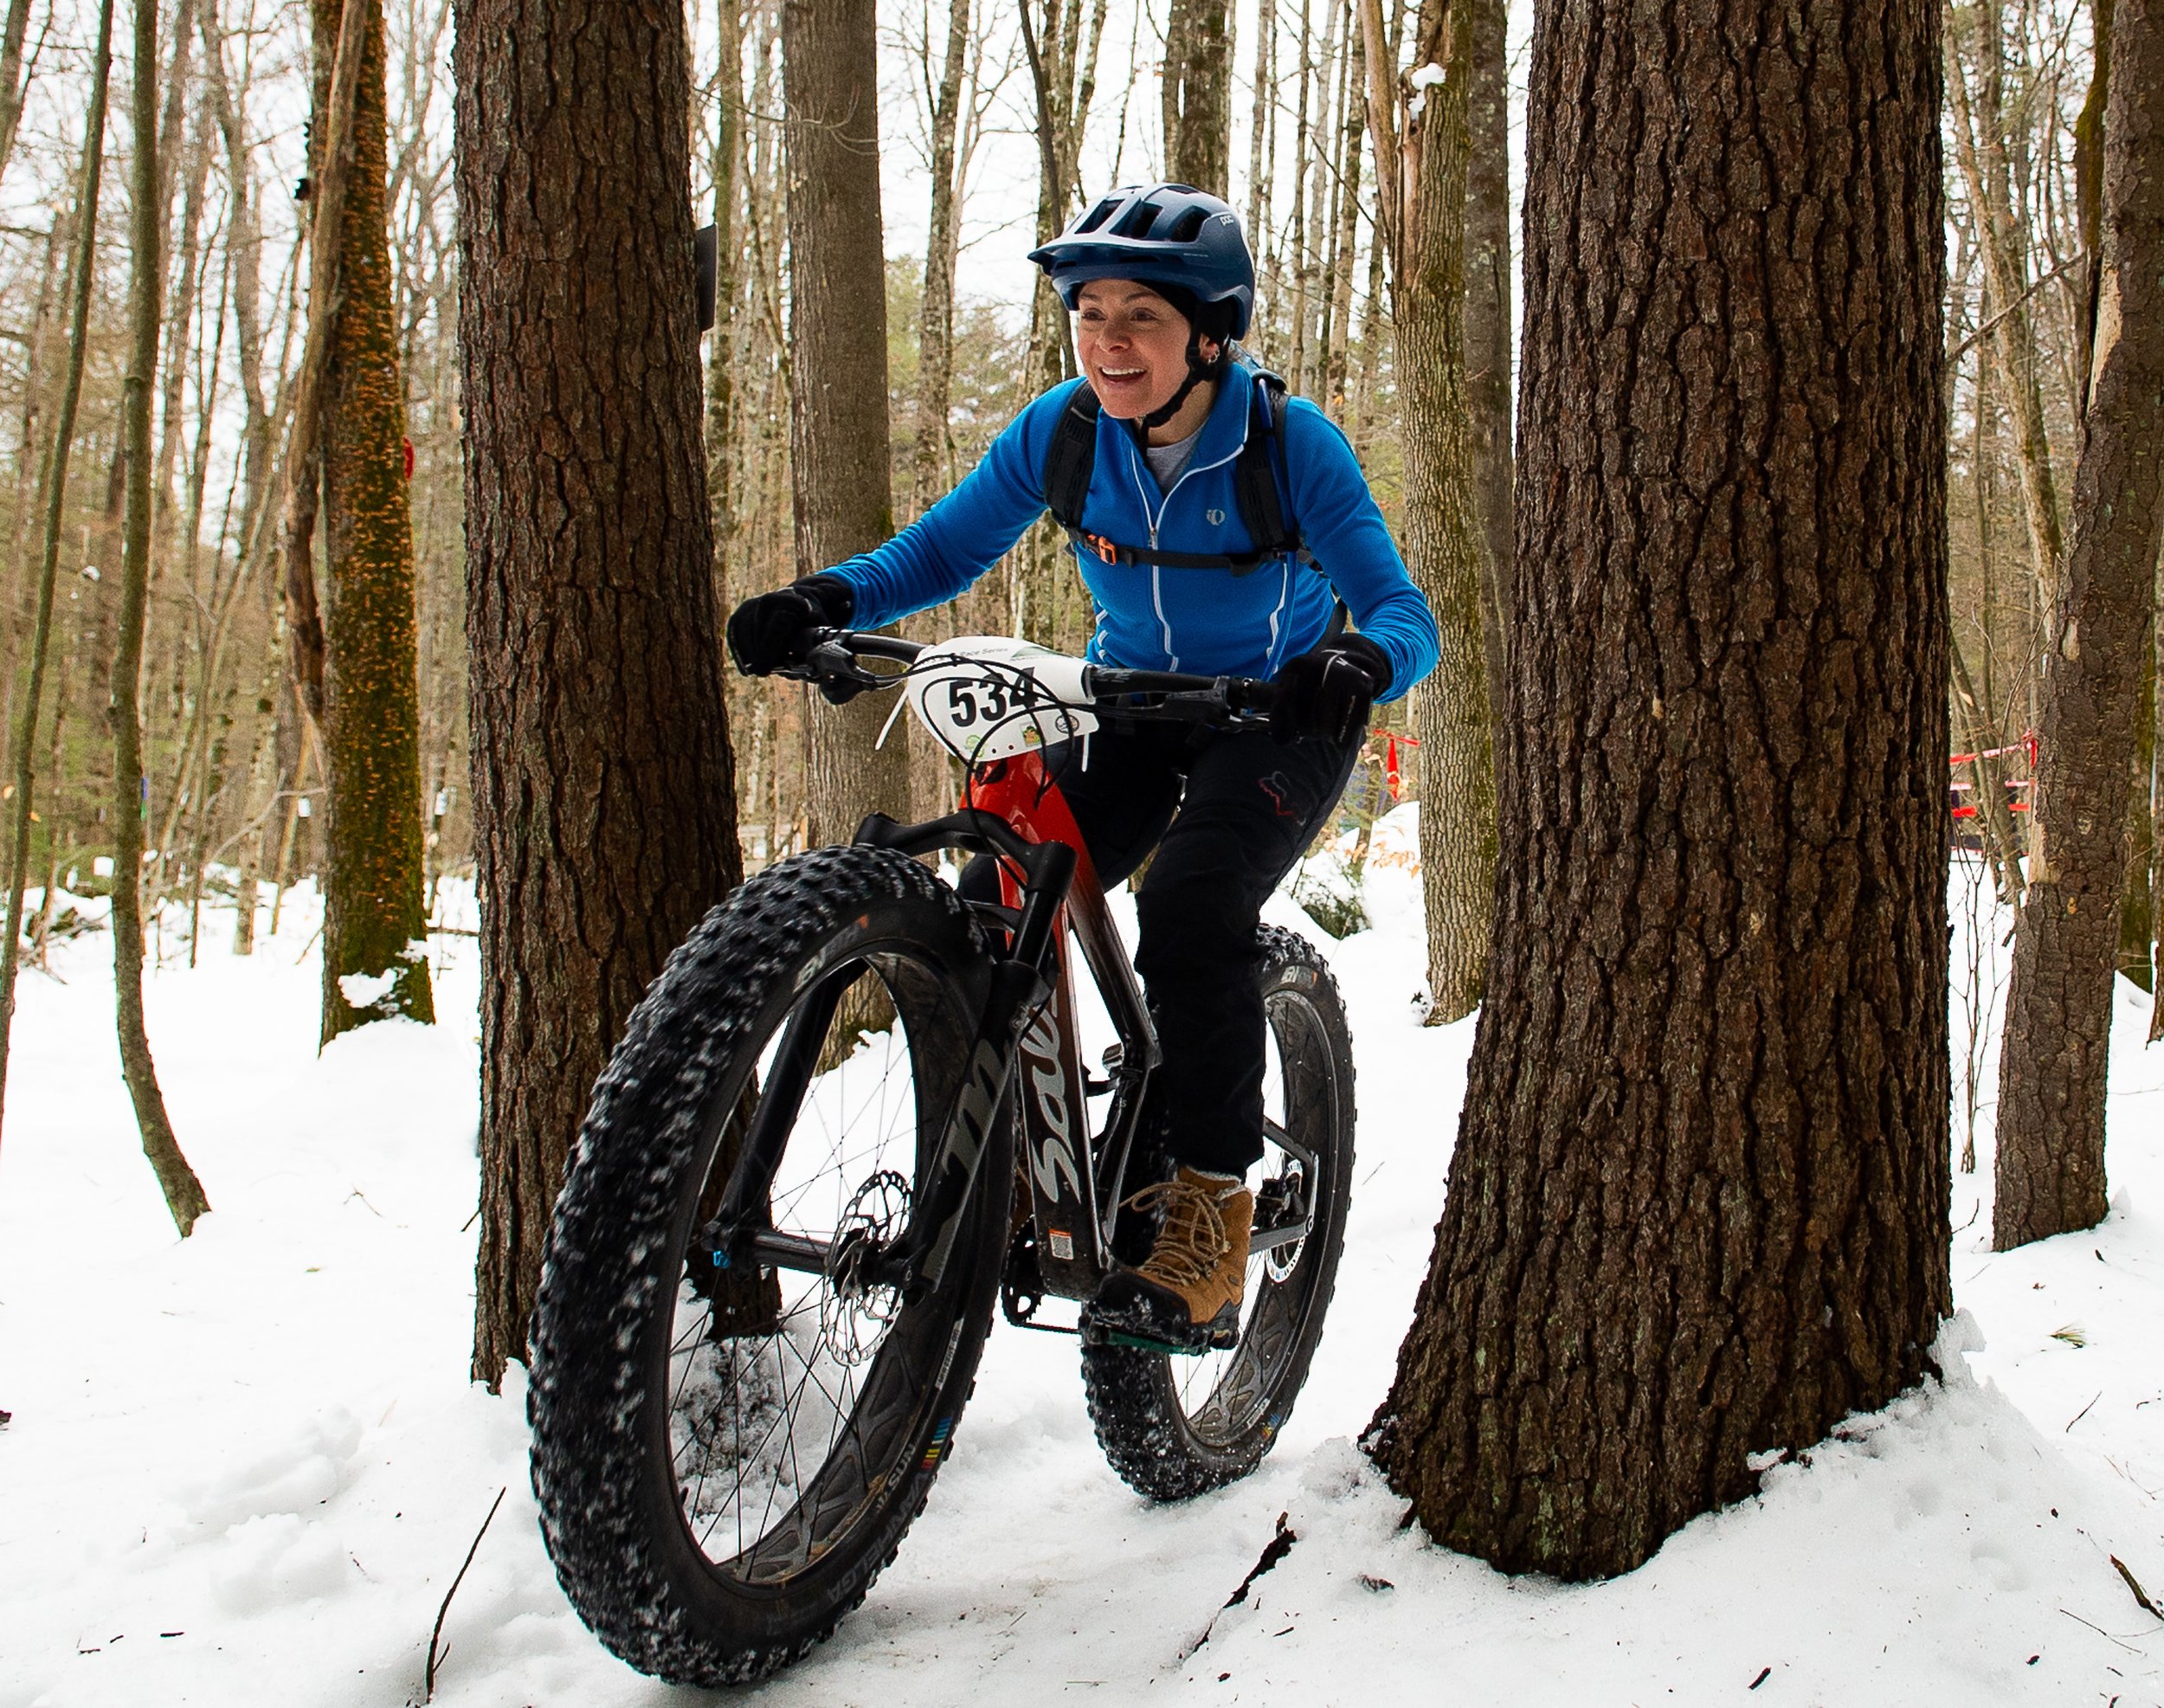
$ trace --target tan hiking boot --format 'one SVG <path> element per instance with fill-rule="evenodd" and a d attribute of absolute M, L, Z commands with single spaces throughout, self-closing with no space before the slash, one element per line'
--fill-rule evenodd
<path fill-rule="evenodd" d="M 1106 1279 L 1085 1314 L 1085 1332 L 1089 1337 L 1189 1353 L 1236 1344 L 1253 1212 L 1253 1195 L 1236 1178 L 1209 1175 L 1182 1165 L 1170 1182 L 1145 1188 L 1128 1198 L 1125 1208 L 1143 1211 L 1162 1208 L 1163 1221 L 1149 1257 L 1137 1267 L 1119 1267 Z"/>

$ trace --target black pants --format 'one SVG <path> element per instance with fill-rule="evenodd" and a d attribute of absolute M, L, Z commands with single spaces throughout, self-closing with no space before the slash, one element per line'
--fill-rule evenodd
<path fill-rule="evenodd" d="M 1239 1174 L 1261 1158 L 1266 1017 L 1258 987 L 1256 932 L 1260 909 L 1336 805 L 1361 745 L 1307 741 L 1280 747 L 1264 732 L 1223 733 L 1162 725 L 1098 730 L 1088 741 L 1086 770 L 1079 747 L 1055 746 L 1046 754 L 1106 889 L 1124 880 L 1156 849 L 1137 898 L 1139 941 L 1136 960 L 1155 1016 L 1164 1057 L 1158 1078 L 1172 1158 L 1200 1170 Z M 996 894 L 990 863 L 980 858 L 963 877 L 964 893 Z"/>

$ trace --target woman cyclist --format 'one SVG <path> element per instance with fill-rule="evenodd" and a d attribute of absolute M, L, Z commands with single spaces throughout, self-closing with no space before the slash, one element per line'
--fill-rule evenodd
<path fill-rule="evenodd" d="M 813 628 L 878 626 L 954 598 L 995 564 L 1086 463 L 1079 516 L 1066 516 L 1097 615 L 1087 656 L 1116 667 L 1272 679 L 1278 691 L 1268 734 L 1106 724 L 1079 753 L 1047 752 L 1102 882 L 1118 884 L 1156 851 L 1137 897 L 1137 961 L 1161 1036 L 1166 1146 L 1177 1171 L 1161 1189 L 1163 1224 L 1145 1261 L 1115 1272 L 1085 1312 L 1085 1329 L 1192 1352 L 1235 1338 L 1253 1208 L 1245 1176 L 1262 1157 L 1266 1019 L 1257 985 L 1259 910 L 1335 808 L 1359 751 L 1373 703 L 1400 697 L 1435 665 L 1438 635 L 1342 433 L 1313 405 L 1283 395 L 1237 351 L 1253 311 L 1254 269 L 1236 216 L 1222 200 L 1183 184 L 1116 190 L 1033 255 L 1072 313 L 1081 377 L 1040 396 L 1009 424 L 957 488 L 885 545 L 740 605 L 726 631 L 738 667 L 759 674 L 801 660 Z M 1259 552 L 1239 483 L 1258 479 L 1251 436 L 1274 437 L 1266 467 L 1286 528 Z M 964 874 L 964 892 L 995 891 L 987 868 Z"/>

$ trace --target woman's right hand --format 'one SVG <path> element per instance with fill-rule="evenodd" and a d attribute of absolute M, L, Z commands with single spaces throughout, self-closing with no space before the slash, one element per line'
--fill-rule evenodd
<path fill-rule="evenodd" d="M 808 650 L 808 637 L 815 630 L 846 627 L 854 612 L 853 587 L 839 576 L 823 574 L 801 579 L 784 588 L 745 599 L 731 615 L 725 628 L 728 648 L 739 670 L 749 675 L 765 675 L 783 667 L 802 662 Z"/>

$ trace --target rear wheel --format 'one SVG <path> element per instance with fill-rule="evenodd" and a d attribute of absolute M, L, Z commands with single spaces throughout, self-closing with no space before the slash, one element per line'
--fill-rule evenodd
<path fill-rule="evenodd" d="M 532 1338 L 532 1472 L 545 1539 L 569 1598 L 597 1636 L 633 1666 L 672 1681 L 710 1686 L 752 1681 L 798 1657 L 859 1602 L 923 1506 L 973 1382 L 996 1286 L 1008 1170 L 1003 1121 L 982 1165 L 941 1286 L 914 1303 L 882 1281 L 870 1254 L 905 1228 L 967 1060 L 991 964 L 978 930 L 953 892 L 905 857 L 867 849 L 834 848 L 783 863 L 743 886 L 681 946 L 634 1015 L 586 1117 L 549 1238 Z M 795 1241 L 793 1267 L 776 1267 L 718 1238 L 717 1212 L 738 1170 L 770 1253 Z M 778 1157 L 770 1175 L 743 1158 L 752 1150 Z M 745 1135 L 785 1132 L 778 1152 Z"/>
<path fill-rule="evenodd" d="M 1117 1345 L 1085 1346 L 1083 1365 L 1089 1408 L 1100 1447 L 1118 1474 L 1137 1492 L 1160 1500 L 1185 1499 L 1246 1476 L 1269 1452 L 1304 1382 L 1335 1286 L 1352 1170 L 1354 1115 L 1352 1047 L 1341 1000 L 1325 964 L 1304 938 L 1266 925 L 1260 928 L 1261 983 L 1268 1023 L 1265 1157 L 1247 1178 L 1256 1195 L 1256 1238 L 1267 1247 L 1249 1257 L 1238 1341 L 1230 1350 L 1180 1357 Z M 1150 1230 L 1129 1225 L 1121 1241 L 1137 1257 Z"/>

